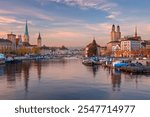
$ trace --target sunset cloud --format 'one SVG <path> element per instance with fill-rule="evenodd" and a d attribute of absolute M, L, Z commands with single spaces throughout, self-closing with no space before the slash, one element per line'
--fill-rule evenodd
<path fill-rule="evenodd" d="M 117 7 L 118 7 L 117 3 L 113 2 L 110 0 L 37 0 L 39 1 L 43 4 L 45 2 L 52 2 L 61 3 L 71 6 L 78 6 L 83 9 L 92 8 L 94 9 L 103 11 L 108 13 L 107 19 L 108 18 L 112 18 L 114 19 L 121 13 L 119 12 Z"/>
<path fill-rule="evenodd" d="M 14 14 L 14 12 L 7 10 L 0 9 L 0 14 Z"/>
<path fill-rule="evenodd" d="M 24 24 L 24 22 L 17 20 L 15 19 L 17 18 L 8 17 L 4 17 L 0 16 L 0 23 L 5 23 L 3 24 L 8 23 L 6 24 L 15 23 Z"/>
<path fill-rule="evenodd" d="M 9 32 L 0 31 L 0 38 L 5 38 L 8 33 Z"/>
<path fill-rule="evenodd" d="M 147 6 L 148 2 L 144 2 L 140 0 L 136 0 L 136 6 L 132 4 L 135 2 L 129 0 L 125 1 L 121 0 L 122 1 L 116 0 L 28 0 L 24 1 L 18 0 L 0 0 L 0 37 L 7 38 L 7 33 L 13 32 L 17 35 L 19 34 L 24 35 L 25 27 L 25 22 L 27 18 L 28 23 L 30 38 L 30 44 L 37 44 L 37 36 L 40 31 L 42 38 L 42 44 L 50 46 L 59 45 L 63 44 L 69 46 L 84 46 L 92 41 L 93 37 L 95 37 L 99 45 L 104 45 L 110 41 L 110 35 L 112 24 L 120 25 L 122 34 L 122 36 L 130 35 L 134 35 L 134 30 L 136 25 L 138 28 L 138 34 L 144 39 L 150 39 L 150 23 L 149 18 L 150 20 L 149 11 L 149 6 Z"/>

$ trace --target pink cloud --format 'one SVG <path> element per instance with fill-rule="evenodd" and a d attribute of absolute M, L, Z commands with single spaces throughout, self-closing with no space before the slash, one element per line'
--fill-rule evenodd
<path fill-rule="evenodd" d="M 17 18 L 9 17 L 4 17 L 0 16 L 0 23 L 4 23 L 8 24 L 13 23 L 18 23 L 22 24 L 25 23 L 18 20 L 15 19 Z"/>
<path fill-rule="evenodd" d="M 48 35 L 52 38 L 63 38 L 61 37 L 66 38 L 74 38 L 83 37 L 84 35 L 78 32 L 74 32 L 64 31 L 60 31 L 58 32 L 54 32 L 51 34 Z"/>
<path fill-rule="evenodd" d="M 2 32 L 1 30 L 0 34 L 0 38 L 5 38 L 8 33 L 9 32 Z"/>

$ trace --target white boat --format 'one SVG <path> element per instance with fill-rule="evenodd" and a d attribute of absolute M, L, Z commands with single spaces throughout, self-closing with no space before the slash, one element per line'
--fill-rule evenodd
<path fill-rule="evenodd" d="M 14 61 L 13 57 L 7 57 L 5 60 L 6 63 L 10 63 Z"/>
<path fill-rule="evenodd" d="M 4 64 L 5 62 L 5 55 L 1 53 L 0 54 L 0 64 Z"/>
<path fill-rule="evenodd" d="M 100 65 L 100 61 L 98 59 L 90 58 L 85 58 L 87 59 L 83 59 L 82 64 L 90 66 L 96 65 Z"/>

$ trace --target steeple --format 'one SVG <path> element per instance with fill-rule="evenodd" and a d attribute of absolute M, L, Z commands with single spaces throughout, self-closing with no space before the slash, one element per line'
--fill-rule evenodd
<path fill-rule="evenodd" d="M 120 26 L 118 24 L 117 28 L 117 32 L 120 32 Z"/>
<path fill-rule="evenodd" d="M 113 23 L 112 27 L 112 31 L 115 31 L 115 25 Z"/>
<path fill-rule="evenodd" d="M 40 47 L 42 46 L 42 39 L 40 33 L 39 34 L 39 35 L 37 39 L 37 46 Z"/>
<path fill-rule="evenodd" d="M 41 36 L 39 32 L 38 40 L 41 40 Z"/>
<path fill-rule="evenodd" d="M 96 45 L 96 41 L 94 36 L 93 38 L 93 42 L 92 43 Z"/>
<path fill-rule="evenodd" d="M 24 38 L 24 42 L 30 43 L 29 42 L 29 37 L 28 26 L 27 19 L 26 22 L 25 31 Z"/>
<path fill-rule="evenodd" d="M 137 37 L 137 25 L 135 28 L 135 37 Z"/>
<path fill-rule="evenodd" d="M 28 30 L 28 26 L 27 21 L 26 19 L 26 24 L 25 31 L 25 35 L 29 36 Z"/>
<path fill-rule="evenodd" d="M 112 27 L 111 36 L 111 41 L 115 41 L 116 37 L 115 25 L 113 23 Z"/>
<path fill-rule="evenodd" d="M 117 28 L 116 37 L 115 36 L 117 42 L 121 37 L 120 26 L 118 24 Z"/>

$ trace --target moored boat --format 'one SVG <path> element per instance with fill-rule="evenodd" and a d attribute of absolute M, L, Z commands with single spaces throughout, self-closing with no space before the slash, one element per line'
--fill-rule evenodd
<path fill-rule="evenodd" d="M 18 59 L 14 57 L 9 56 L 9 58 L 8 56 L 5 60 L 5 63 L 17 63 L 22 62 L 22 59 Z"/>
<path fill-rule="evenodd" d="M 0 54 L 0 64 L 4 64 L 5 62 L 5 55 L 1 53 Z"/>
<path fill-rule="evenodd" d="M 13 60 L 13 57 L 8 57 L 5 59 L 5 63 L 9 63 L 13 62 L 14 58 Z"/>
<path fill-rule="evenodd" d="M 89 58 L 83 59 L 82 64 L 90 66 L 96 65 L 100 65 L 100 62 L 98 58 L 93 57 Z"/>
<path fill-rule="evenodd" d="M 116 61 L 112 63 L 112 66 L 115 67 L 120 68 L 118 67 L 123 67 L 128 66 L 129 63 L 127 62 L 120 61 Z"/>

